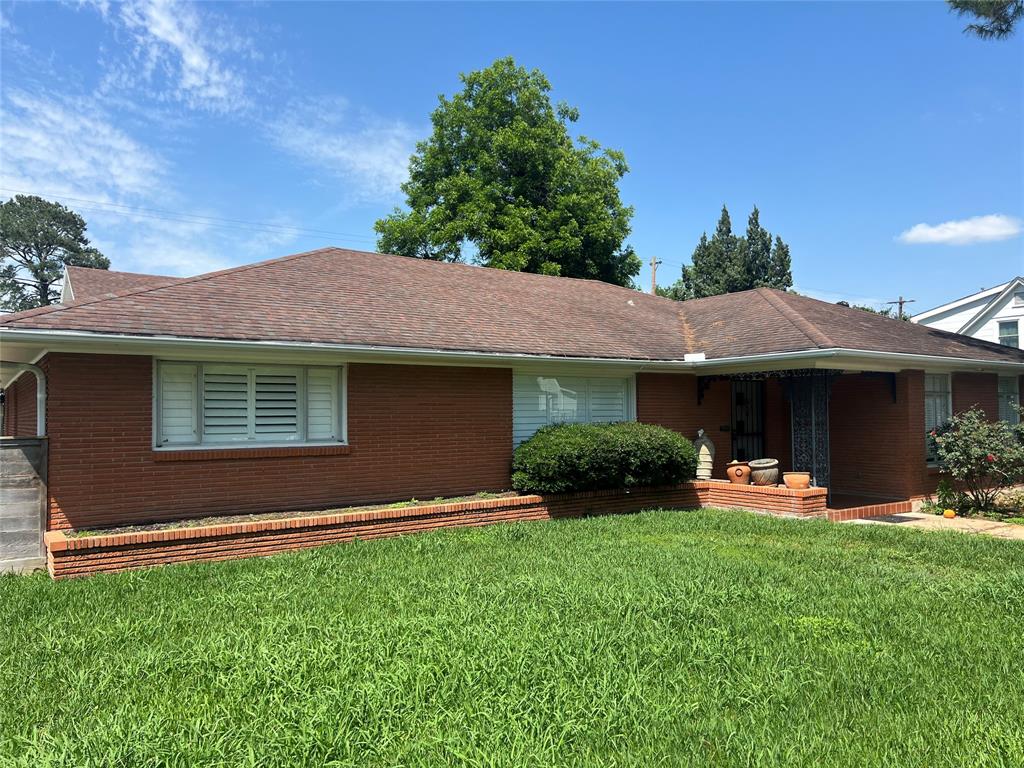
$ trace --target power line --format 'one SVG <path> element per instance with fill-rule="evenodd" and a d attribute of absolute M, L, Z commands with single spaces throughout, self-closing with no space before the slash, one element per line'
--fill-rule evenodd
<path fill-rule="evenodd" d="M 256 230 L 282 234 L 338 237 L 375 243 L 375 238 L 359 234 L 261 222 L 257 222 L 198 214 L 114 203 L 43 192 L 36 193 L 4 187 L 0 187 L 2 191 L 14 194 L 37 194 L 41 196 L 75 203 L 76 207 L 111 214 L 129 215 L 180 223 L 199 224 L 228 229 L 247 231 Z"/>

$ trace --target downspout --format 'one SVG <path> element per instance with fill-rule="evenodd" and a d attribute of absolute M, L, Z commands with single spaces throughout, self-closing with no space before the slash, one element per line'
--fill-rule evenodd
<path fill-rule="evenodd" d="M 20 371 L 26 371 L 32 373 L 35 377 L 37 385 L 36 390 L 36 412 L 37 436 L 42 437 L 46 435 L 46 381 L 45 374 L 39 366 L 29 363 L 0 362 L 0 367 Z"/>

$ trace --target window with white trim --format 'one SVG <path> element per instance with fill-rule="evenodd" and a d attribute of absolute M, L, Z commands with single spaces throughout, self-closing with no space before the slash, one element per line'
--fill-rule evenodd
<path fill-rule="evenodd" d="M 343 367 L 197 363 L 161 361 L 157 365 L 155 443 L 158 448 L 204 445 L 214 446 L 344 442 L 343 423 Z"/>
<path fill-rule="evenodd" d="M 951 386 L 949 374 L 926 374 L 924 385 L 925 425 L 926 452 L 928 463 L 934 463 L 937 459 L 933 445 L 928 436 L 932 430 L 943 426 L 952 418 Z"/>
<path fill-rule="evenodd" d="M 1001 345 L 1009 346 L 1015 348 L 1020 348 L 1019 327 L 1019 323 L 1016 319 L 1009 321 L 998 321 L 998 340 Z"/>
<path fill-rule="evenodd" d="M 535 374 L 516 371 L 513 378 L 513 433 L 514 445 L 518 445 L 533 435 L 538 429 L 549 424 L 573 422 L 580 423 L 605 423 L 631 420 L 635 418 L 635 410 L 632 377 L 618 377 L 614 376 L 588 377 L 545 373 Z"/>
<path fill-rule="evenodd" d="M 999 418 L 1012 424 L 1019 424 L 1019 413 L 1017 409 L 1019 405 L 1019 385 L 1017 376 L 1000 376 L 998 382 L 998 400 Z"/>

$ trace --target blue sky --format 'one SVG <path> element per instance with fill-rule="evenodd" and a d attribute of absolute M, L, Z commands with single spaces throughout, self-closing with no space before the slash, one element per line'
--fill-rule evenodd
<path fill-rule="evenodd" d="M 703 230 L 712 230 L 724 202 L 740 232 L 755 202 L 763 224 L 791 244 L 796 289 L 824 298 L 874 302 L 909 295 L 916 311 L 1024 272 L 1024 61 L 1024 31 L 1008 42 L 981 41 L 962 34 L 963 23 L 940 3 L 516 4 L 186 4 L 150 0 L 125 4 L 3 2 L 0 8 L 0 195 L 24 191 L 60 199 L 86 216 L 94 241 L 119 269 L 185 275 L 331 244 L 373 250 L 373 222 L 403 201 L 399 188 L 413 144 L 429 133 L 429 116 L 439 94 L 458 90 L 458 75 L 508 55 L 547 74 L 555 97 L 580 107 L 578 131 L 625 153 L 632 170 L 621 185 L 623 199 L 637 209 L 630 241 L 642 259 L 662 258 L 658 282 L 672 283 Z M 637 282 L 651 283 L 646 265 Z"/>

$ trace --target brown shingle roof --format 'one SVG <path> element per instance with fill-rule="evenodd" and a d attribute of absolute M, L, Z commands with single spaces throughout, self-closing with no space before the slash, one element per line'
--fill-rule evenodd
<path fill-rule="evenodd" d="M 73 298 L 76 303 L 107 295 L 179 281 L 184 278 L 89 268 L 74 266 L 66 267 L 67 277 L 71 283 Z"/>
<path fill-rule="evenodd" d="M 0 318 L 0 328 L 25 328 L 242 340 L 293 341 L 474 352 L 649 360 L 681 360 L 686 353 L 704 352 L 708 359 L 819 349 L 842 348 L 1024 363 L 1024 352 L 783 292 L 761 289 L 681 303 L 600 282 L 535 275 L 332 248 L 328 248 L 74 303 L 34 310 Z"/>

